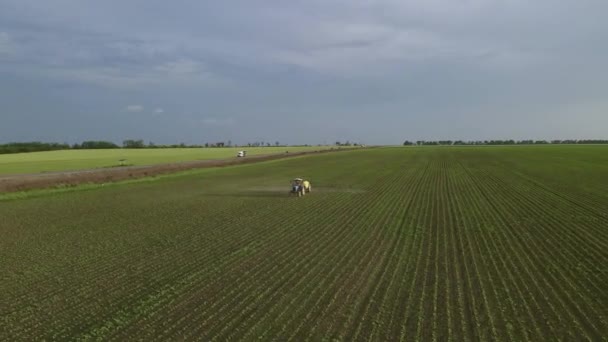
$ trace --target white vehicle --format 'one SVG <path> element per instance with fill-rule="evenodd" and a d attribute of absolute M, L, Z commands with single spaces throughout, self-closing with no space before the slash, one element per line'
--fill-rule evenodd
<path fill-rule="evenodd" d="M 237 153 L 237 157 L 245 157 L 247 153 L 247 151 L 240 151 Z"/>

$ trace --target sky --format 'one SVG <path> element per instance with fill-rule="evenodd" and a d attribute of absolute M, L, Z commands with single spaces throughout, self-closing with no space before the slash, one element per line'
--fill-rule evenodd
<path fill-rule="evenodd" d="M 608 138 L 608 1 L 604 0 L 281 0 L 169 1 L 147 0 L 0 0 L 0 141 L 51 141 L 72 143 L 87 140 L 141 139 L 159 144 L 228 141 L 239 144 L 260 141 L 294 144 L 320 144 L 346 140 L 368 144 L 401 144 L 404 140 L 565 139 Z"/>

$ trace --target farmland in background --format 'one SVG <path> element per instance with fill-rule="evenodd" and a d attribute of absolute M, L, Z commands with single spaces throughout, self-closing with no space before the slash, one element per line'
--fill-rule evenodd
<path fill-rule="evenodd" d="M 162 340 L 173 339 L 228 340 L 457 340 L 600 340 L 608 336 L 608 152 L 607 146 L 545 146 L 541 147 L 386 148 L 315 155 L 219 169 L 207 169 L 152 182 L 128 184 L 0 202 L 0 340 L 49 340 L 82 338 Z M 314 192 L 302 198 L 288 197 L 289 179 L 300 176 L 311 179 Z"/>
<path fill-rule="evenodd" d="M 0 175 L 13 174 L 67 171 L 119 166 L 123 164 L 136 166 L 202 160 L 234 158 L 239 150 L 246 150 L 250 156 L 255 155 L 273 154 L 289 152 L 314 151 L 331 148 L 327 146 L 299 146 L 295 147 L 287 146 L 285 147 L 271 147 L 207 148 L 167 148 L 145 149 L 107 149 L 85 150 L 67 150 L 10 154 L 0 155 Z"/>

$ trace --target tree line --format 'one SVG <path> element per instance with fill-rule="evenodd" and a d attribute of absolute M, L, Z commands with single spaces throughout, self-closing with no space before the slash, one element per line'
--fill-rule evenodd
<path fill-rule="evenodd" d="M 498 145 L 534 145 L 557 144 L 608 144 L 608 140 L 588 139 L 584 139 L 580 140 L 505 140 L 488 140 L 478 141 L 449 140 L 427 141 L 423 140 L 415 141 L 415 142 L 406 140 L 403 144 L 405 146 L 447 146 L 459 146 Z"/>
<path fill-rule="evenodd" d="M 0 144 L 0 154 L 7 154 L 61 150 L 100 149 L 113 149 L 126 148 L 130 149 L 173 148 L 211 148 L 234 147 L 239 147 L 239 145 L 233 145 L 231 141 L 208 142 L 203 144 L 184 144 L 186 143 L 164 145 L 151 142 L 146 143 L 140 139 L 128 139 L 123 141 L 122 146 L 110 141 L 99 141 L 93 140 L 72 144 L 62 143 L 28 142 L 12 142 L 4 144 Z M 276 141 L 272 144 L 268 142 L 261 141 L 249 143 L 240 146 L 255 147 L 285 146 Z"/>

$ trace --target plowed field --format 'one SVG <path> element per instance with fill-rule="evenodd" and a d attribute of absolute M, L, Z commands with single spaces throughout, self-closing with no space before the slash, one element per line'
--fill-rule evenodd
<path fill-rule="evenodd" d="M 195 339 L 208 341 L 239 340 L 480 340 L 603 340 L 608 334 L 608 148 L 598 146 L 497 148 L 391 148 L 323 154 L 198 172 L 139 184 L 119 184 L 92 190 L 60 193 L 0 202 L 0 340 L 22 340 L 98 338 L 106 340 L 142 340 Z M 288 196 L 290 178 L 305 177 L 311 180 L 314 192 L 301 198 Z"/>

